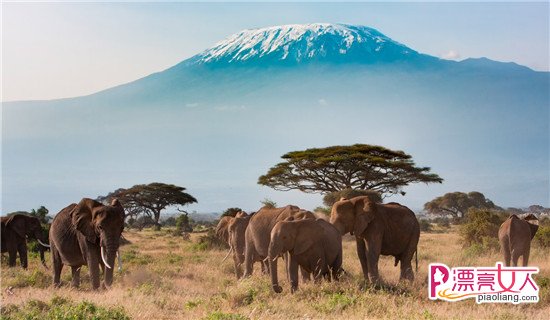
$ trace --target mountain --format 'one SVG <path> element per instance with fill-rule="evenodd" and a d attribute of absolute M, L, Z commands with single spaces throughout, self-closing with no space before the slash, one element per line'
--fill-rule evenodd
<path fill-rule="evenodd" d="M 412 59 L 422 56 L 417 52 L 391 39 L 374 29 L 363 26 L 355 26 L 340 24 L 317 23 L 302 25 L 288 25 L 242 31 L 229 37 L 192 59 L 192 63 L 203 64 L 222 63 L 226 64 L 247 63 L 257 62 L 262 64 L 269 63 L 277 63 L 294 64 L 315 61 L 325 61 L 347 63 L 353 62 L 372 63 L 383 61 L 392 61 Z"/>
<path fill-rule="evenodd" d="M 368 27 L 337 24 L 307 24 L 282 26 L 242 31 L 223 40 L 214 46 L 168 69 L 128 83 L 84 97 L 47 101 L 3 103 L 3 206 L 10 211 L 28 208 L 30 199 L 36 206 L 45 205 L 53 212 L 84 196 L 94 197 L 121 187 L 157 181 L 183 185 L 200 201 L 189 210 L 220 212 L 231 206 L 254 212 L 266 196 L 281 204 L 294 203 L 310 209 L 321 204 L 320 196 L 277 192 L 256 185 L 257 178 L 280 160 L 280 156 L 289 151 L 340 144 L 369 143 L 402 150 L 413 155 L 418 165 L 428 166 L 446 180 L 443 185 L 407 187 L 407 196 L 390 199 L 418 208 L 434 197 L 450 191 L 480 191 L 500 206 L 523 206 L 548 203 L 549 141 L 548 131 L 549 107 L 549 74 L 512 63 L 503 63 L 484 58 L 448 61 L 420 53 Z"/>

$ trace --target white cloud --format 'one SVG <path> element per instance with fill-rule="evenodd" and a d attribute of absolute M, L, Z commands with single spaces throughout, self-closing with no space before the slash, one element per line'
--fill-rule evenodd
<path fill-rule="evenodd" d="M 190 108 L 194 108 L 200 105 L 198 104 L 200 103 L 196 103 L 197 102 L 193 103 L 187 103 L 185 106 L 185 107 Z"/>
<path fill-rule="evenodd" d="M 322 98 L 318 100 L 319 105 L 324 106 L 328 106 L 328 102 L 324 99 Z"/>
<path fill-rule="evenodd" d="M 449 51 L 441 55 L 440 54 L 440 58 L 446 59 L 449 60 L 457 60 L 461 58 L 461 56 L 459 52 L 455 50 L 449 50 Z"/>

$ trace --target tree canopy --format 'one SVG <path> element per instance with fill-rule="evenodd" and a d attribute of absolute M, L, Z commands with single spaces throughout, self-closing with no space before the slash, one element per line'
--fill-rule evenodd
<path fill-rule="evenodd" d="M 479 192 L 475 191 L 470 193 L 457 192 L 447 193 L 444 195 L 436 198 L 424 205 L 424 209 L 430 214 L 443 215 L 447 215 L 449 214 L 457 218 L 462 218 L 470 208 L 485 209 L 501 209 Z"/>
<path fill-rule="evenodd" d="M 402 188 L 412 183 L 440 183 L 444 180 L 436 174 L 430 172 L 430 167 L 417 167 L 411 156 L 402 151 L 394 151 L 381 146 L 362 144 L 356 144 L 349 146 L 334 146 L 323 148 L 315 148 L 287 153 L 282 156 L 283 162 L 277 164 L 269 170 L 266 174 L 259 177 L 258 183 L 281 191 L 298 190 L 308 193 L 320 193 L 325 194 L 346 189 L 372 190 L 379 192 L 382 196 L 386 196 L 399 193 L 404 194 Z"/>
<path fill-rule="evenodd" d="M 136 185 L 128 189 L 118 189 L 104 197 L 99 197 L 98 200 L 104 202 L 110 202 L 111 199 L 115 198 L 119 199 L 125 210 L 127 216 L 136 216 L 140 214 L 144 214 L 153 218 L 156 224 L 159 225 L 160 214 L 162 210 L 170 206 L 184 206 L 191 203 L 196 203 L 197 201 L 194 197 L 185 192 L 186 188 L 170 184 L 158 183 L 153 183 Z M 178 208 L 177 211 L 185 212 Z"/>

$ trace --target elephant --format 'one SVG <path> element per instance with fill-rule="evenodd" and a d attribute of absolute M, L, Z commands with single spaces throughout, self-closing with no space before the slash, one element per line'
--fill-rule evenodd
<path fill-rule="evenodd" d="M 23 267 L 25 270 L 28 266 L 27 247 L 27 237 L 36 239 L 40 245 L 39 251 L 41 262 L 47 269 L 43 252 L 49 248 L 46 231 L 42 227 L 40 221 L 37 217 L 28 216 L 23 214 L 16 214 L 14 215 L 1 218 L 1 253 L 8 252 L 8 265 L 13 268 L 16 264 L 16 258 L 18 253 L 22 269 Z"/>
<path fill-rule="evenodd" d="M 538 220 L 534 214 L 529 214 L 521 218 L 516 215 L 512 215 L 501 224 L 498 235 L 501 251 L 504 257 L 505 266 L 510 266 L 511 261 L 513 266 L 517 266 L 520 255 L 522 258 L 523 266 L 527 266 L 530 253 L 530 246 L 531 242 L 539 228 Z"/>
<path fill-rule="evenodd" d="M 89 270 L 93 289 L 97 290 L 100 285 L 99 266 L 104 270 L 104 280 L 103 285 L 108 288 L 112 284 L 114 260 L 118 253 L 121 235 L 124 228 L 124 220 L 125 216 L 123 207 L 117 199 L 113 200 L 110 205 L 104 205 L 97 201 L 84 197 L 78 204 L 74 203 L 61 210 L 55 217 L 52 223 L 49 235 L 53 261 L 53 281 L 55 286 L 60 286 L 60 275 L 64 265 L 70 266 L 72 271 L 72 285 L 77 288 L 80 284 L 80 267 L 86 264 Z"/>
<path fill-rule="evenodd" d="M 245 269 L 244 278 L 252 275 L 254 262 L 262 262 L 264 272 L 267 271 L 266 262 L 270 240 L 270 235 L 273 228 L 277 222 L 282 221 L 291 216 L 297 219 L 316 219 L 312 212 L 303 210 L 296 206 L 289 205 L 281 208 L 263 207 L 250 218 L 249 224 L 245 232 Z M 303 277 L 306 274 L 302 273 Z"/>
<path fill-rule="evenodd" d="M 273 290 L 277 293 L 283 292 L 278 283 L 277 272 L 277 261 L 278 257 L 288 252 L 288 266 L 287 271 L 291 286 L 291 293 L 294 293 L 298 287 L 298 267 L 312 274 L 315 281 L 319 281 L 322 276 L 330 281 L 331 279 L 338 280 L 339 275 L 342 271 L 342 237 L 339 231 L 330 223 L 322 219 L 313 220 L 309 219 L 295 220 L 291 217 L 283 221 L 279 221 L 271 231 L 268 255 L 272 285 Z"/>
<path fill-rule="evenodd" d="M 248 216 L 246 212 L 242 211 L 240 211 L 234 216 L 236 217 L 228 216 L 223 216 L 219 221 L 217 225 L 215 230 L 215 234 L 223 241 L 229 245 L 229 235 L 228 230 L 229 222 L 233 220 L 234 218 L 239 217 L 243 217 Z"/>
<path fill-rule="evenodd" d="M 349 233 L 356 236 L 357 252 L 365 279 L 377 284 L 379 283 L 378 261 L 380 255 L 390 255 L 395 257 L 395 267 L 400 261 L 400 280 L 406 279 L 411 281 L 415 280 L 411 264 L 412 257 L 417 251 L 420 233 L 420 226 L 414 213 L 408 208 L 397 203 L 383 204 L 373 202 L 366 195 L 346 200 L 342 200 L 335 203 L 332 208 L 330 222 L 339 230 L 342 235 Z M 416 255 L 416 266 L 418 266 L 418 260 Z"/>
<path fill-rule="evenodd" d="M 229 221 L 228 225 L 228 229 L 229 239 L 228 241 L 230 248 L 228 255 L 232 252 L 233 256 L 236 277 L 238 279 L 242 278 L 243 274 L 242 265 L 244 264 L 245 256 L 245 233 L 247 228 L 250 221 L 251 216 L 245 215 L 240 215 L 233 218 Z"/>

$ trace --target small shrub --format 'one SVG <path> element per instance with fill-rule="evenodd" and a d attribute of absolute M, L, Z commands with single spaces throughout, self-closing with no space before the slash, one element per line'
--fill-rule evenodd
<path fill-rule="evenodd" d="M 202 304 L 202 300 L 190 300 L 185 303 L 185 309 L 187 310 L 191 310 L 197 307 L 201 304 Z"/>
<path fill-rule="evenodd" d="M 75 304 L 65 298 L 55 297 L 48 303 L 38 300 L 30 300 L 21 307 L 10 305 L 2 307 L 2 319 L 90 319 L 103 319 L 124 320 L 131 319 L 126 314 L 122 307 L 107 308 L 99 306 L 87 301 L 83 301 Z"/>
<path fill-rule="evenodd" d="M 216 311 L 211 313 L 203 319 L 208 320 L 245 320 L 250 319 L 242 315 L 238 314 L 225 313 L 218 311 Z"/>
<path fill-rule="evenodd" d="M 444 217 L 439 217 L 433 220 L 433 222 L 437 225 L 442 228 L 449 228 L 450 226 L 450 221 L 448 218 Z"/>
<path fill-rule="evenodd" d="M 153 262 L 153 258 L 151 257 L 152 256 L 139 254 L 136 249 L 131 249 L 126 251 L 126 250 L 122 252 L 122 260 L 126 263 L 140 265 L 146 265 Z"/>
<path fill-rule="evenodd" d="M 277 203 L 270 199 L 266 198 L 262 201 L 260 201 L 263 207 L 270 208 L 275 208 L 277 207 Z"/>
<path fill-rule="evenodd" d="M 227 244 L 217 236 L 213 230 L 209 230 L 207 234 L 199 237 L 198 242 L 193 245 L 193 251 L 205 251 L 215 249 L 219 249 L 224 250 L 228 248 Z"/>
<path fill-rule="evenodd" d="M 423 232 L 428 232 L 432 231 L 432 227 L 431 223 L 428 220 L 422 219 L 420 221 L 419 219 L 420 230 Z"/>
<path fill-rule="evenodd" d="M 540 246 L 545 247 L 550 247 L 550 226 L 540 226 L 536 234 L 534 239 Z"/>
<path fill-rule="evenodd" d="M 8 287 L 13 287 L 18 288 L 29 287 L 46 288 L 51 285 L 51 276 L 45 273 L 40 270 L 25 270 L 19 271 L 11 278 L 5 282 Z"/>
<path fill-rule="evenodd" d="M 466 215 L 463 223 L 460 227 L 460 231 L 465 247 L 475 244 L 482 244 L 484 236 L 485 237 L 498 239 L 498 231 L 501 224 L 504 220 L 501 216 L 490 210 L 478 209 L 470 209 Z"/>
<path fill-rule="evenodd" d="M 357 297 L 356 297 L 344 292 L 337 292 L 328 294 L 328 300 L 319 304 L 315 308 L 319 311 L 325 313 L 329 313 L 340 312 L 357 303 Z"/>

